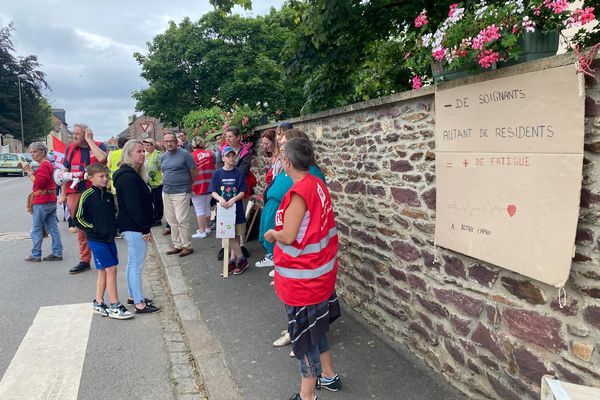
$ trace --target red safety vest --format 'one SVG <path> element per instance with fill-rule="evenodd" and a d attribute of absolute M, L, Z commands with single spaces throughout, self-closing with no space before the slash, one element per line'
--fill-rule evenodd
<path fill-rule="evenodd" d="M 279 231 L 283 228 L 285 211 L 289 205 L 293 192 L 304 199 L 307 209 L 296 239 L 289 246 L 277 241 L 274 249 L 273 261 L 275 265 L 275 287 L 277 294 L 286 305 L 293 306 L 303 306 L 321 303 L 329 298 L 334 291 L 338 266 L 337 258 L 338 238 L 332 203 L 329 192 L 322 180 L 311 175 L 307 176 L 294 184 L 284 197 L 276 214 L 275 229 Z"/>
<path fill-rule="evenodd" d="M 211 151 L 203 149 L 193 151 L 192 156 L 197 166 L 198 174 L 192 186 L 192 190 L 194 194 L 199 195 L 207 194 L 210 181 L 215 169 L 215 160 Z"/>
<path fill-rule="evenodd" d="M 89 152 L 90 158 L 88 163 L 87 160 L 82 160 L 81 153 L 81 147 L 80 147 L 72 143 L 67 146 L 65 154 L 65 159 L 70 165 L 69 172 L 85 172 L 87 166 L 94 163 L 98 163 L 98 161 L 90 148 Z M 70 184 L 67 184 L 66 189 L 66 193 L 73 193 L 82 192 L 91 187 L 91 181 L 85 178 L 85 182 L 81 182 L 72 189 Z M 101 142 L 95 142 L 97 146 L 101 146 Z M 102 164 L 106 164 L 105 160 Z"/>

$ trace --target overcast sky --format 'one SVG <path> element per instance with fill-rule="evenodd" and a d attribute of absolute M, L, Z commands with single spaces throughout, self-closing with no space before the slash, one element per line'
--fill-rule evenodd
<path fill-rule="evenodd" d="M 57 0 L 1 0 L 0 13 L 0 28 L 14 22 L 13 42 L 17 56 L 37 55 L 52 91 L 46 94 L 53 108 L 65 108 L 67 122 L 71 128 L 77 122 L 88 123 L 98 139 L 105 140 L 117 134 L 127 127 L 127 117 L 135 112 L 135 103 L 131 96 L 131 92 L 148 86 L 140 76 L 141 69 L 131 54 L 137 51 L 147 54 L 146 42 L 165 30 L 169 20 L 180 22 L 186 15 L 195 21 L 212 9 L 208 0 L 115 0 L 93 1 Z M 252 15 L 268 14 L 270 7 L 280 8 L 283 0 L 254 0 Z"/>

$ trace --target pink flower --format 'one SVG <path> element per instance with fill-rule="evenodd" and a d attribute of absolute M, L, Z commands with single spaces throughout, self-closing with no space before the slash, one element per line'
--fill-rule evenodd
<path fill-rule="evenodd" d="M 481 30 L 477 37 L 473 41 L 472 47 L 479 50 L 483 49 L 483 45 L 487 43 L 500 38 L 501 36 L 499 32 L 501 30 L 493 24 Z"/>
<path fill-rule="evenodd" d="M 535 7 L 533 10 L 534 15 L 539 16 L 541 15 L 541 11 L 540 7 Z"/>
<path fill-rule="evenodd" d="M 419 75 L 415 75 L 412 79 L 412 86 L 414 90 L 419 90 L 423 85 L 422 79 Z"/>
<path fill-rule="evenodd" d="M 544 0 L 544 6 L 547 8 L 552 10 L 555 14 L 559 14 L 563 12 L 568 8 L 569 4 L 568 0 Z"/>
<path fill-rule="evenodd" d="M 492 50 L 485 50 L 478 54 L 478 63 L 484 68 L 489 68 L 494 64 L 500 61 L 501 59 L 500 55 L 499 53 Z"/>
<path fill-rule="evenodd" d="M 448 17 L 452 17 L 453 16 L 455 11 L 458 8 L 459 4 L 457 3 L 453 3 L 455 4 L 451 4 L 450 7 L 448 15 Z"/>
<path fill-rule="evenodd" d="M 436 48 L 432 53 L 433 58 L 437 61 L 443 60 L 446 55 L 446 48 L 442 47 L 438 47 L 440 48 Z"/>
<path fill-rule="evenodd" d="M 416 17 L 414 22 L 415 26 L 415 27 L 419 28 L 429 23 L 427 16 L 426 11 L 424 11 Z"/>
<path fill-rule="evenodd" d="M 587 7 L 584 9 L 578 8 L 571 13 L 570 17 L 569 17 L 566 22 L 568 28 L 576 26 L 584 25 L 594 20 L 595 18 L 594 12 L 595 8 L 593 7 Z"/>

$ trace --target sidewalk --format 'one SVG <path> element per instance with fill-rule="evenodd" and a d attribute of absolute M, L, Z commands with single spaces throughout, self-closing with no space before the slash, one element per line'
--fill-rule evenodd
<path fill-rule="evenodd" d="M 200 370 L 204 385 L 210 400 L 234 400 L 238 399 L 259 400 L 286 400 L 299 389 L 300 378 L 297 361 L 289 356 L 290 346 L 275 348 L 272 343 L 287 326 L 286 311 L 269 284 L 268 272 L 271 268 L 255 268 L 254 263 L 263 256 L 262 248 L 256 240 L 247 244 L 246 248 L 251 252 L 250 267 L 241 275 L 224 279 L 219 275 L 222 270 L 222 261 L 216 261 L 221 242 L 212 235 L 207 238 L 193 241 L 195 253 L 183 258 L 165 255 L 165 251 L 170 247 L 170 237 L 162 236 L 161 231 L 154 227 L 153 233 L 158 252 L 158 260 L 162 262 L 189 345 Z M 343 389 L 336 393 L 320 390 L 318 394 L 320 400 L 357 400 L 361 399 L 402 400 L 455 400 L 467 398 L 400 345 L 392 343 L 373 327 L 343 306 L 341 318 L 333 324 L 329 336 L 336 370 L 342 378 Z M 191 225 L 195 229 L 195 220 Z"/>

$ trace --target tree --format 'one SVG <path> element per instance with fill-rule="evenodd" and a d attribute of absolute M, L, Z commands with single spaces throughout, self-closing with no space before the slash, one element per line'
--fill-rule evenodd
<path fill-rule="evenodd" d="M 148 81 L 149 87 L 134 93 L 133 97 L 137 100 L 136 109 L 174 126 L 181 124 L 183 118 L 188 112 L 201 108 L 209 108 L 215 104 L 230 105 L 234 103 L 253 105 L 266 102 L 273 111 L 281 109 L 288 115 L 298 115 L 303 103 L 302 82 L 297 76 L 284 76 L 284 69 L 280 64 L 280 54 L 294 27 L 292 10 L 285 8 L 279 11 L 272 9 L 269 15 L 255 18 L 247 18 L 236 15 L 227 15 L 217 11 L 210 12 L 195 23 L 186 18 L 178 25 L 171 22 L 166 32 L 156 36 L 148 46 L 148 55 L 133 54 L 142 67 L 142 77 Z"/>
<path fill-rule="evenodd" d="M 51 109 L 46 99 L 42 96 L 41 91 L 48 88 L 44 73 L 40 69 L 40 65 L 36 56 L 32 55 L 17 58 L 13 55 L 14 49 L 11 37 L 15 27 L 11 24 L 0 29 L 0 134 L 9 134 L 20 140 L 21 134 L 19 100 L 19 84 L 17 76 L 22 75 L 27 76 L 21 80 L 21 85 L 23 120 L 23 128 L 26 143 L 46 136 L 51 131 Z"/>

